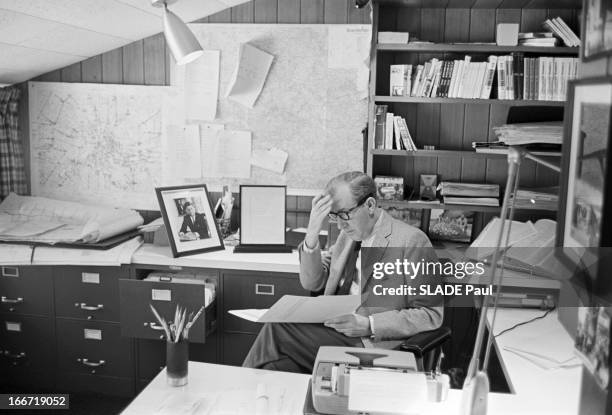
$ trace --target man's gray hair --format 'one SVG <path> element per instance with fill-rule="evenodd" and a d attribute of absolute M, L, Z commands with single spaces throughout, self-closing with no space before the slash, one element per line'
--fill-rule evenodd
<path fill-rule="evenodd" d="M 353 171 L 340 174 L 331 179 L 327 184 L 325 188 L 326 193 L 334 195 L 339 184 L 348 184 L 350 190 L 356 202 L 360 201 L 367 196 L 376 196 L 376 186 L 374 181 L 371 177 L 364 173 L 359 171 Z"/>

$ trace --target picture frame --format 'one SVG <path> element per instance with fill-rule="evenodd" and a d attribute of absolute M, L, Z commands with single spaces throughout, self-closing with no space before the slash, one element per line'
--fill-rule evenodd
<path fill-rule="evenodd" d="M 427 213 L 425 209 L 416 208 L 412 208 L 404 206 L 393 204 L 383 205 L 382 207 L 388 214 L 394 218 L 424 231 L 426 231 L 426 226 L 428 222 Z"/>
<path fill-rule="evenodd" d="M 476 212 L 467 210 L 445 209 L 439 208 L 431 208 L 430 214 L 426 230 L 427 234 L 432 241 L 446 241 L 453 242 L 470 243 L 472 240 Z"/>
<path fill-rule="evenodd" d="M 593 78 L 571 81 L 568 85 L 568 99 L 566 103 L 562 159 L 561 165 L 559 206 L 556 239 L 560 259 L 570 266 L 578 265 L 584 268 L 589 268 L 588 273 L 593 280 L 597 280 L 603 265 L 601 261 L 607 257 L 601 247 L 612 247 L 612 220 L 610 213 L 612 205 L 612 169 L 608 168 L 610 157 L 610 140 L 612 136 L 612 78 Z"/>
<path fill-rule="evenodd" d="M 581 59 L 585 62 L 600 58 L 612 54 L 612 4 L 604 0 L 586 0 L 583 2 L 581 48 Z"/>
<path fill-rule="evenodd" d="M 199 184 L 156 188 L 156 193 L 165 226 L 168 234 L 168 238 L 174 257 L 177 257 L 224 249 L 224 244 L 213 210 L 209 194 L 205 184 Z"/>

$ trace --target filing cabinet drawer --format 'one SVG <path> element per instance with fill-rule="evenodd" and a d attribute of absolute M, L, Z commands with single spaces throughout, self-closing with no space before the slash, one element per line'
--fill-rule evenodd
<path fill-rule="evenodd" d="M 56 322 L 57 328 L 58 358 L 58 369 L 62 372 L 66 372 L 104 376 L 131 377 L 133 372 L 133 349 L 131 340 L 121 336 L 119 324 L 95 321 L 84 321 L 58 318 Z"/>
<path fill-rule="evenodd" d="M 310 293 L 302 287 L 297 276 L 271 276 L 263 274 L 226 272 L 223 279 L 224 289 L 224 311 L 223 315 L 224 323 L 224 331 L 232 331 L 250 333 L 258 333 L 262 324 L 249 322 L 227 313 L 228 310 L 239 309 L 256 309 L 269 308 L 284 295 L 297 295 L 306 296 Z"/>
<path fill-rule="evenodd" d="M 23 316 L 3 313 L 0 317 L 0 373 L 9 368 L 21 369 L 29 371 L 45 371 L 54 369 L 55 356 L 54 337 L 54 323 L 52 318 L 46 317 Z"/>
<path fill-rule="evenodd" d="M 138 378 L 142 380 L 151 379 L 157 375 L 166 365 L 166 342 L 161 340 L 137 340 L 138 370 Z M 189 360 L 192 361 L 212 363 L 219 363 L 217 347 L 218 339 L 218 334 L 212 334 L 207 340 L 205 344 L 195 343 L 190 343 L 189 348 Z"/>
<path fill-rule="evenodd" d="M 132 378 L 106 376 L 71 373 L 59 373 L 57 376 L 57 392 L 77 393 L 81 392 L 108 395 L 113 396 L 134 397 L 134 379 Z"/>
<path fill-rule="evenodd" d="M 118 280 L 122 271 L 120 267 L 59 267 L 54 271 L 55 291 L 55 303 L 57 316 L 93 320 L 112 321 L 119 322 L 119 295 Z"/>
<path fill-rule="evenodd" d="M 27 266 L 23 267 L 3 266 L 0 269 L 0 312 L 4 312 L 21 314 L 44 315 L 48 315 L 52 313 L 52 306 L 53 302 L 52 293 L 53 281 L 51 268 L 45 267 Z"/>
<path fill-rule="evenodd" d="M 197 312 L 204 303 L 205 290 L 204 285 L 175 282 L 159 282 L 153 281 L 120 279 L 119 283 L 120 291 L 120 322 L 122 335 L 144 339 L 165 339 L 164 331 L 157 321 L 149 306 L 153 305 L 161 316 L 165 318 L 168 323 L 172 322 L 177 304 L 185 307 L 190 311 Z M 204 310 L 189 332 L 189 342 L 204 343 L 208 335 L 215 331 L 216 325 L 216 298 Z"/>

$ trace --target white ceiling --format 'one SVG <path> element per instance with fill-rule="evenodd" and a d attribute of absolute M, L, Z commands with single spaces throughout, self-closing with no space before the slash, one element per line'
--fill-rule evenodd
<path fill-rule="evenodd" d="M 74 63 L 147 37 L 162 31 L 161 9 L 151 6 L 151 0 L 0 0 L 0 84 L 10 84 L 24 81 L 39 75 Z M 187 23 L 202 18 L 238 4 L 244 3 L 249 0 L 180 0 L 168 7 Z"/>

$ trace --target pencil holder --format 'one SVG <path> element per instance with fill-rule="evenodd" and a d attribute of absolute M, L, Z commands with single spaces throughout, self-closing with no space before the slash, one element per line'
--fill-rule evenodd
<path fill-rule="evenodd" d="M 182 386 L 187 384 L 188 378 L 188 363 L 189 343 L 186 339 L 178 342 L 166 341 L 166 363 L 167 383 L 171 386 Z"/>

